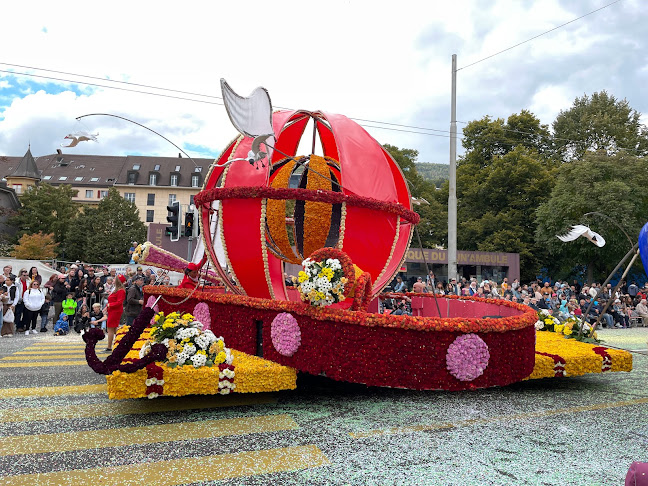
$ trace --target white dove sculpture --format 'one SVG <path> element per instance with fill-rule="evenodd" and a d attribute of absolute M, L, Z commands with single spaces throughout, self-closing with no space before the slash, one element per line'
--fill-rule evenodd
<path fill-rule="evenodd" d="M 599 247 L 603 247 L 606 243 L 604 238 L 599 234 L 593 231 L 588 227 L 584 225 L 574 225 L 568 233 L 562 236 L 556 235 L 561 241 L 566 242 L 573 241 L 577 239 L 578 237 L 583 236 L 593 243 Z"/>
<path fill-rule="evenodd" d="M 77 146 L 79 142 L 86 141 L 92 141 L 97 142 L 97 138 L 99 133 L 95 134 L 91 134 L 86 132 L 75 132 L 64 137 L 64 139 L 68 139 L 72 140 L 70 144 L 67 145 L 61 144 L 62 147 L 73 147 Z"/>
<path fill-rule="evenodd" d="M 274 144 L 274 131 L 272 123 L 272 106 L 269 94 L 265 88 L 259 86 L 247 97 L 243 97 L 234 92 L 225 79 L 221 79 L 221 89 L 226 110 L 233 125 L 243 135 L 254 138 L 252 149 L 248 155 L 248 160 L 253 164 L 267 156 L 270 162 L 272 155 L 272 144 Z M 261 142 L 266 146 L 267 153 L 260 150 Z"/>

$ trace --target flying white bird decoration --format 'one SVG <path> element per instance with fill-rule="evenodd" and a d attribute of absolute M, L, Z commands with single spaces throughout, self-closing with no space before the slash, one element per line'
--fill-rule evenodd
<path fill-rule="evenodd" d="M 75 132 L 64 137 L 64 139 L 69 139 L 73 141 L 68 145 L 61 144 L 62 147 L 73 147 L 77 146 L 79 142 L 86 141 L 91 141 L 98 142 L 97 138 L 99 133 L 95 134 L 91 134 L 86 132 Z"/>
<path fill-rule="evenodd" d="M 593 231 L 589 227 L 582 225 L 574 225 L 568 233 L 562 236 L 555 235 L 563 242 L 573 241 L 577 239 L 578 237 L 583 236 L 593 243 L 599 247 L 603 247 L 605 244 L 605 239 L 599 234 Z"/>
<path fill-rule="evenodd" d="M 269 94 L 265 88 L 259 86 L 247 97 L 242 97 L 235 92 L 224 79 L 221 79 L 221 89 L 226 110 L 233 125 L 241 134 L 255 139 L 247 158 L 253 165 L 267 156 L 269 161 L 272 156 L 272 146 L 275 140 L 272 119 L 272 106 Z M 265 146 L 267 152 L 261 151 L 260 145 L 262 142 Z"/>

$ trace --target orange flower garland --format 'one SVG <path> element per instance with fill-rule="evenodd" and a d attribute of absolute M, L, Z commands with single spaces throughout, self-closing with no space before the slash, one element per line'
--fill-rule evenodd
<path fill-rule="evenodd" d="M 268 238 L 269 242 L 268 249 L 279 258 L 285 261 L 297 264 L 301 264 L 301 259 L 295 255 L 287 233 L 286 222 L 286 200 L 274 199 L 267 199 L 266 221 L 268 232 Z M 291 176 L 296 164 L 294 161 L 290 160 L 273 175 L 270 187 L 277 188 L 287 188 Z"/>
<path fill-rule="evenodd" d="M 332 207 L 329 203 L 306 201 L 304 204 L 304 213 L 303 224 L 304 230 L 303 251 L 303 255 L 309 255 L 314 251 L 325 246 L 331 225 Z M 308 165 L 309 170 L 306 175 L 307 179 L 306 189 L 312 191 L 324 190 L 328 191 L 332 191 L 332 182 L 324 177 L 329 175 L 329 170 L 327 159 L 333 161 L 333 159 L 320 157 L 315 155 L 311 155 Z"/>

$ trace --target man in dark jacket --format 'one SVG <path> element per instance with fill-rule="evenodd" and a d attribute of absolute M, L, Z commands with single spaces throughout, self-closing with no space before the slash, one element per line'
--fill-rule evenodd
<path fill-rule="evenodd" d="M 66 278 L 65 274 L 59 274 L 58 278 L 51 291 L 52 303 L 54 306 L 55 311 L 55 315 L 57 319 L 60 315 L 62 310 L 62 303 L 65 299 L 68 292 L 69 292 L 68 287 L 66 284 Z"/>
<path fill-rule="evenodd" d="M 144 282 L 144 278 L 143 275 L 136 275 L 127 295 L 125 312 L 127 319 L 126 324 L 129 326 L 133 324 L 134 319 L 138 316 L 142 309 L 144 304 L 142 287 Z"/>

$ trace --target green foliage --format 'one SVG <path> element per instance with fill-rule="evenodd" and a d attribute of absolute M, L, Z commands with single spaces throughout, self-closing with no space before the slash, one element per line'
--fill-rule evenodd
<path fill-rule="evenodd" d="M 401 169 L 408 183 L 411 195 L 419 200 L 425 200 L 428 204 L 415 205 L 413 209 L 421 215 L 421 220 L 417 228 L 421 238 L 423 247 L 447 246 L 447 190 L 445 194 L 445 200 L 441 199 L 435 186 L 431 181 L 427 180 L 418 173 L 416 161 L 418 154 L 417 150 L 407 149 L 402 149 L 388 144 L 383 147 L 390 153 Z M 418 246 L 418 240 L 415 235 L 413 245 Z"/>
<path fill-rule="evenodd" d="M 442 186 L 444 182 L 448 181 L 449 177 L 449 165 L 445 164 L 418 162 L 415 164 L 415 168 L 422 178 L 434 184 L 438 189 Z"/>
<path fill-rule="evenodd" d="M 521 278 L 526 281 L 534 278 L 546 256 L 542 248 L 535 244 L 535 210 L 549 195 L 553 186 L 554 163 L 540 154 L 550 152 L 551 142 L 547 127 L 530 113 L 523 110 L 519 115 L 511 115 L 505 123 L 502 119 L 492 120 L 488 117 L 469 123 L 464 131 L 464 146 L 468 151 L 457 165 L 458 219 L 458 248 L 469 250 L 520 253 Z"/>
<path fill-rule="evenodd" d="M 632 238 L 636 238 L 648 215 L 648 194 L 645 189 L 648 182 L 648 159 L 621 154 L 609 157 L 602 153 L 594 154 L 589 153 L 582 160 L 562 165 L 557 175 L 555 187 L 550 197 L 539 206 L 537 213 L 537 242 L 548 250 L 552 257 L 548 263 L 550 271 L 557 277 L 569 277 L 577 266 L 587 266 L 590 271 L 588 279 L 602 280 L 630 248 L 629 242 L 614 224 L 605 219 L 594 216 L 585 220 L 581 217 L 586 213 L 598 211 L 615 220 Z M 606 238 L 606 247 L 600 248 L 583 238 L 567 243 L 561 242 L 555 235 L 567 233 L 572 224 L 586 223 Z"/>
<path fill-rule="evenodd" d="M 47 234 L 52 233 L 56 242 L 61 246 L 65 246 L 65 239 L 68 229 L 72 225 L 78 209 L 71 199 L 78 193 L 68 185 L 55 186 L 45 183 L 28 190 L 21 198 L 22 206 L 15 217 L 11 219 L 11 224 L 18 228 L 18 237 L 27 234 L 31 235 L 40 232 Z"/>
<path fill-rule="evenodd" d="M 605 91 L 590 96 L 586 95 L 575 100 L 573 106 L 567 110 L 561 111 L 554 122 L 553 126 L 558 152 L 564 161 L 569 161 L 582 158 L 587 151 L 602 151 L 608 155 L 614 155 L 624 149 L 631 155 L 648 155 L 648 130 L 640 121 L 640 113 L 631 108 L 627 100 L 619 100 Z"/>
<path fill-rule="evenodd" d="M 131 241 L 143 241 L 146 236 L 146 226 L 139 220 L 139 212 L 135 205 L 125 200 L 116 189 L 110 188 L 107 197 L 101 200 L 97 208 L 84 207 L 75 224 L 68 229 L 66 254 L 68 258 L 105 263 L 122 263 L 128 261 L 128 250 Z"/>

